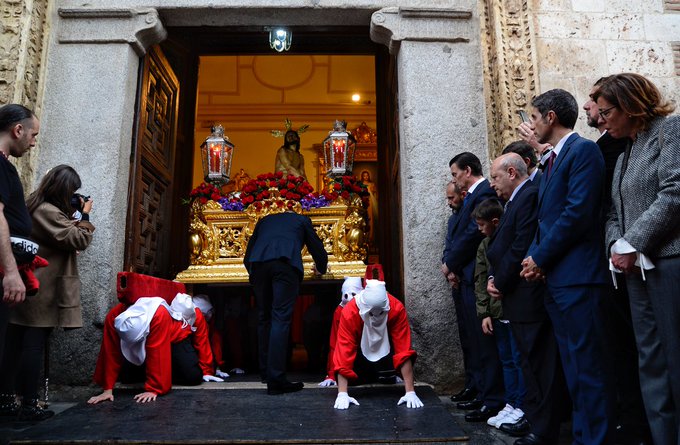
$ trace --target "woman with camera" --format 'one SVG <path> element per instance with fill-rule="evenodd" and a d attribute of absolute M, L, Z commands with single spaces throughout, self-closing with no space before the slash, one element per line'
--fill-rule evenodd
<path fill-rule="evenodd" d="M 58 327 L 69 329 L 82 327 L 82 310 L 80 296 L 80 284 L 76 257 L 78 252 L 88 247 L 92 240 L 94 227 L 89 220 L 89 213 L 92 207 L 92 200 L 74 193 L 81 187 L 80 177 L 74 169 L 67 165 L 59 165 L 48 171 L 37 188 L 27 200 L 27 206 L 33 221 L 32 239 L 39 244 L 38 254 L 49 262 L 49 266 L 35 270 L 35 274 L 41 284 L 37 295 L 29 297 L 12 311 L 5 341 L 5 351 L 0 368 L 0 416 L 17 416 L 18 420 L 42 420 L 52 416 L 53 412 L 42 409 L 38 404 L 38 390 L 42 360 L 46 343 L 53 328 Z M 15 402 L 15 390 L 23 397 L 20 408 Z"/>

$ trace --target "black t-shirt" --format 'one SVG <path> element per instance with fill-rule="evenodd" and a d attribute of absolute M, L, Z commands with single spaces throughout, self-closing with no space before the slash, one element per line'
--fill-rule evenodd
<path fill-rule="evenodd" d="M 26 206 L 23 192 L 23 188 L 16 169 L 4 156 L 0 155 L 0 199 L 4 206 L 4 215 L 7 221 L 11 235 L 26 237 L 30 237 L 32 226 L 32 220 Z"/>

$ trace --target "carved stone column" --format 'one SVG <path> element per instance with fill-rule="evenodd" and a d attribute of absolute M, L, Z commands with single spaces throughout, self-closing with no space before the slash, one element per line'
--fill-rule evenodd
<path fill-rule="evenodd" d="M 537 63 L 534 48 L 534 38 L 528 8 L 528 0 L 484 0 L 482 16 L 482 36 L 484 63 L 484 78 L 489 144 L 489 151 L 492 158 L 499 154 L 507 144 L 518 139 L 515 128 L 521 122 L 517 110 L 524 110 L 530 112 L 532 98 L 537 94 L 538 88 Z"/>
<path fill-rule="evenodd" d="M 0 36 L 0 104 L 19 103 L 39 114 L 40 98 L 40 92 L 39 87 L 43 69 L 42 63 L 44 42 L 49 32 L 48 17 L 48 0 L 4 0 L 0 7 L 0 15 L 2 19 L 2 24 Z M 17 167 L 24 183 L 28 184 L 32 178 L 32 165 L 37 157 L 35 153 L 29 152 L 17 162 Z"/>
<path fill-rule="evenodd" d="M 46 90 L 41 117 L 41 150 L 38 171 L 40 177 L 51 167 L 64 163 L 75 167 L 82 179 L 82 193 L 92 196 L 94 202 L 91 218 L 97 228 L 92 245 L 79 256 L 84 316 L 84 331 L 78 335 L 64 335 L 52 343 L 59 358 L 51 363 L 55 376 L 67 376 L 70 383 L 89 381 L 99 348 L 100 334 L 93 326 L 93 322 L 101 322 L 115 300 L 116 274 L 123 266 L 130 161 L 140 58 L 148 47 L 165 39 L 166 33 L 155 9 L 93 9 L 79 8 L 59 9 L 54 25 L 56 34 L 50 43 L 47 62 Z M 79 351 L 71 357 L 68 351 Z"/>
<path fill-rule="evenodd" d="M 462 356 L 457 345 L 455 314 L 450 289 L 440 271 L 447 220 L 451 213 L 444 200 L 446 183 L 451 179 L 448 163 L 455 154 L 465 151 L 473 152 L 487 165 L 488 160 L 479 37 L 480 33 L 476 9 L 385 8 L 372 14 L 371 37 L 375 41 L 386 45 L 395 56 L 398 82 L 400 187 L 402 192 L 403 273 L 406 304 L 412 325 L 414 346 L 419 353 L 417 373 L 430 382 L 444 387 L 451 385 L 457 376 L 462 375 Z"/>

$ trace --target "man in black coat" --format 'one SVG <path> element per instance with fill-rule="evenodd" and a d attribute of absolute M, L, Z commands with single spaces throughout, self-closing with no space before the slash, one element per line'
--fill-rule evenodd
<path fill-rule="evenodd" d="M 552 443 L 557 439 L 563 407 L 565 406 L 566 388 L 562 371 L 558 348 L 551 323 L 544 306 L 545 286 L 543 282 L 527 282 L 520 277 L 521 262 L 533 240 L 537 225 L 538 188 L 528 177 L 526 164 L 520 155 L 512 152 L 496 158 L 491 167 L 491 184 L 500 198 L 507 201 L 506 209 L 490 242 L 487 253 L 490 266 L 487 290 L 492 297 L 501 299 L 504 317 L 510 321 L 510 326 L 522 358 L 521 366 L 527 392 L 523 408 L 526 419 L 512 425 L 501 425 L 501 430 L 516 436 L 529 434 L 515 441 L 517 445 Z"/>
<path fill-rule="evenodd" d="M 258 333 L 259 361 L 261 376 L 267 382 L 268 394 L 279 394 L 301 390 L 303 386 L 302 382 L 289 382 L 286 377 L 286 365 L 290 327 L 294 306 L 304 274 L 301 252 L 304 244 L 315 261 L 315 273 L 325 273 L 328 259 L 323 243 L 315 231 L 309 218 L 291 211 L 265 216 L 257 224 L 248 244 L 244 259 L 244 264 L 249 273 L 250 281 L 253 286 L 258 310 Z"/>

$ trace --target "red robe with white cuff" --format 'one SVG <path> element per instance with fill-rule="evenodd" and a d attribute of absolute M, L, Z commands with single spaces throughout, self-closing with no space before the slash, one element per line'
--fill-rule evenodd
<path fill-rule="evenodd" d="M 341 312 L 334 352 L 332 376 L 339 374 L 351 381 L 357 379 L 357 374 L 353 371 L 353 366 L 357 353 L 360 349 L 364 323 L 359 314 L 359 310 L 356 303 L 356 299 L 352 299 Z M 414 363 L 417 355 L 416 351 L 411 348 L 411 333 L 405 308 L 401 302 L 388 293 L 390 309 L 388 313 L 387 326 L 387 331 L 390 338 L 394 369 L 398 371 L 405 362 L 410 359 Z"/>
<path fill-rule="evenodd" d="M 183 322 L 173 319 L 165 307 L 159 306 L 151 321 L 145 345 L 146 355 L 145 363 L 146 369 L 146 380 L 144 386 L 145 391 L 161 395 L 168 393 L 172 385 L 171 344 L 179 342 L 192 335 L 192 344 L 197 352 L 200 366 L 204 375 L 214 375 L 213 358 L 209 341 L 207 324 L 200 310 L 196 309 L 195 333 L 188 324 L 182 329 Z M 121 350 L 120 337 L 114 326 L 114 319 L 130 306 L 120 303 L 107 314 L 104 325 L 102 343 L 95 370 L 94 381 L 105 390 L 113 389 L 122 365 L 125 360 Z"/>
<path fill-rule="evenodd" d="M 329 343 L 329 351 L 327 363 L 327 374 L 326 379 L 331 379 L 335 380 L 334 367 L 334 355 L 336 346 L 337 338 L 337 334 L 340 321 L 341 314 L 344 307 L 339 305 L 338 305 L 334 311 L 330 334 Z"/>

